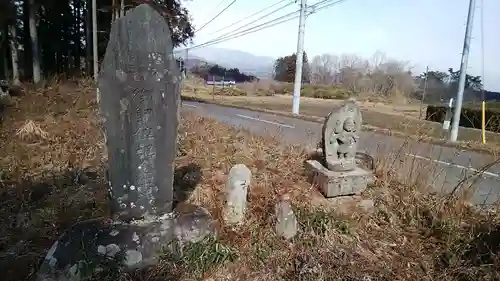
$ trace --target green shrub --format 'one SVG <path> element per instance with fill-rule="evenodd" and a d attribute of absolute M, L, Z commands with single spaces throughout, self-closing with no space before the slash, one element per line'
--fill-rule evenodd
<path fill-rule="evenodd" d="M 306 97 L 320 98 L 325 99 L 346 99 L 351 95 L 349 91 L 336 86 L 314 85 L 309 84 L 303 86 L 301 90 L 302 95 Z"/>

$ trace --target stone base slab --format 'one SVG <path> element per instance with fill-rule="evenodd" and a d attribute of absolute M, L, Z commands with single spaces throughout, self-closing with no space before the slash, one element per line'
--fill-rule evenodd
<path fill-rule="evenodd" d="M 197 242 L 207 236 L 216 234 L 216 224 L 206 209 L 193 205 L 191 210 L 181 210 L 158 217 L 140 220 L 127 223 L 121 222 L 114 222 L 97 219 L 80 222 L 67 229 L 53 245 L 43 261 L 36 277 L 36 281 L 67 281 L 86 280 L 96 273 L 100 272 L 119 273 L 119 272 L 145 268 L 156 264 L 165 249 L 181 256 L 183 246 L 187 243 Z"/>
<path fill-rule="evenodd" d="M 308 160 L 305 164 L 314 183 L 318 184 L 323 195 L 327 198 L 350 195 L 359 195 L 366 189 L 367 185 L 373 181 L 373 172 L 362 168 L 358 167 L 351 171 L 340 172 L 332 171 L 328 169 L 318 161 L 314 160 Z"/>

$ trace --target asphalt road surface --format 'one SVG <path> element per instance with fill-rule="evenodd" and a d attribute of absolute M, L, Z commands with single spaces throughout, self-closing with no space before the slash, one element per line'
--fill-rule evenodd
<path fill-rule="evenodd" d="M 449 192 L 459 186 L 457 190 L 469 193 L 471 201 L 476 204 L 491 204 L 500 199 L 500 162 L 496 163 L 495 156 L 456 149 L 451 147 L 447 147 L 369 132 L 362 132 L 358 150 L 366 152 L 389 169 L 394 171 L 400 178 L 410 184 L 416 182 L 420 184 L 425 183 L 436 191 Z M 184 110 L 190 111 L 198 115 L 212 118 L 222 123 L 226 123 L 234 127 L 244 128 L 256 135 L 263 135 L 267 134 L 278 135 L 284 144 L 300 145 L 308 149 L 314 149 L 321 138 L 322 124 L 303 120 L 247 110 L 202 103 L 184 101 L 182 106 Z"/>

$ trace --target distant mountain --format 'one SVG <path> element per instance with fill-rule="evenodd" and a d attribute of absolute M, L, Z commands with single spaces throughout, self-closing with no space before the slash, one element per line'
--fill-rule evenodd
<path fill-rule="evenodd" d="M 214 63 L 207 62 L 207 61 L 201 58 L 195 57 L 190 55 L 187 61 L 185 61 L 185 65 L 187 69 L 191 69 L 195 67 L 199 67 L 207 65 L 210 66 L 210 65 L 214 65 Z"/>
<path fill-rule="evenodd" d="M 240 72 L 253 75 L 259 78 L 268 78 L 272 76 L 273 66 L 275 59 L 271 57 L 261 56 L 257 56 L 250 53 L 237 50 L 209 47 L 190 50 L 188 54 L 190 59 L 196 59 L 212 64 L 217 64 L 226 68 L 238 68 Z"/>

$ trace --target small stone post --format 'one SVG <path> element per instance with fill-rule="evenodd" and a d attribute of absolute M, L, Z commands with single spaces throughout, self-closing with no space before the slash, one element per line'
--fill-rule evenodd
<path fill-rule="evenodd" d="M 286 239 L 290 239 L 296 235 L 299 230 L 299 224 L 292 208 L 289 195 L 286 194 L 282 196 L 280 201 L 276 204 L 275 208 L 276 226 L 275 224 L 276 233 L 280 236 L 284 237 Z"/>
<path fill-rule="evenodd" d="M 232 167 L 227 178 L 226 187 L 225 194 L 226 192 L 226 203 L 223 212 L 223 217 L 226 223 L 231 225 L 235 225 L 239 224 L 243 221 L 245 214 L 247 199 L 248 188 L 250 184 L 251 180 L 251 171 L 243 164 L 237 164 Z"/>

